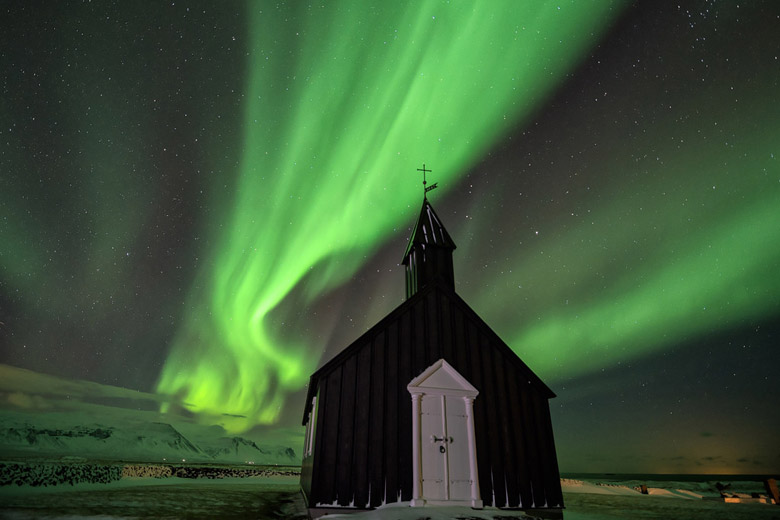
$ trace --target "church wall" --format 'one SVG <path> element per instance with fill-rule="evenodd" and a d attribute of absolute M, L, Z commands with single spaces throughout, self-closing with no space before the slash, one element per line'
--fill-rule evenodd
<path fill-rule="evenodd" d="M 542 466 L 541 452 L 537 442 L 537 434 L 533 426 L 534 419 L 533 406 L 533 401 L 528 392 L 523 392 L 521 388 L 520 400 L 521 398 L 521 416 L 519 417 L 520 427 L 524 429 L 528 456 L 525 467 L 528 475 L 527 481 L 530 488 L 530 495 L 523 501 L 524 505 L 531 506 L 535 506 L 540 495 L 543 494 L 543 486 L 540 477 Z"/>
<path fill-rule="evenodd" d="M 411 398 L 406 388 L 407 384 L 419 373 L 415 367 L 419 362 L 420 358 L 419 354 L 425 350 L 422 344 L 422 328 L 421 318 L 415 311 L 401 316 L 399 335 L 396 339 L 399 353 L 398 376 L 395 395 L 398 405 L 398 418 L 397 441 L 398 450 L 396 462 L 398 469 L 396 487 L 388 487 L 388 498 L 391 489 L 395 489 L 394 497 L 397 501 L 400 494 L 400 501 L 412 500 L 412 417 Z"/>
<path fill-rule="evenodd" d="M 349 356 L 342 366 L 341 391 L 341 407 L 338 424 L 338 451 L 336 479 L 336 492 L 340 500 L 340 505 L 349 505 L 353 494 L 352 478 L 353 460 L 355 452 L 354 434 L 355 430 L 356 373 L 356 356 Z M 343 503 L 346 497 L 350 499 Z"/>
<path fill-rule="evenodd" d="M 368 458 L 369 464 L 368 468 L 370 493 L 368 493 L 370 507 L 377 507 L 382 505 L 384 497 L 385 472 L 384 449 L 386 423 L 387 418 L 384 412 L 385 386 L 385 364 L 378 361 L 385 359 L 388 334 L 384 331 L 380 331 L 373 339 L 370 350 L 371 356 L 371 385 L 369 391 L 370 399 L 370 418 L 368 423 L 369 437 L 370 441 Z"/>
<path fill-rule="evenodd" d="M 352 480 L 355 497 L 355 503 L 368 503 L 369 482 L 368 478 L 369 456 L 369 428 L 361 427 L 370 423 L 370 404 L 371 398 L 370 393 L 362 392 L 362 389 L 370 388 L 371 364 L 372 348 L 366 348 L 359 351 L 356 356 L 357 360 L 356 388 L 357 392 L 355 409 L 354 448 L 352 471 Z"/>
<path fill-rule="evenodd" d="M 547 396 L 528 381 L 528 377 L 509 356 L 514 356 L 482 322 L 474 319 L 441 290 L 428 291 L 406 310 L 351 346 L 347 355 L 319 378 L 320 406 L 316 435 L 310 507 L 321 504 L 359 507 L 376 507 L 384 503 L 410 500 L 412 487 L 411 432 L 411 401 L 406 385 L 436 360 L 444 358 L 480 391 L 474 405 L 478 467 L 482 497 L 485 504 L 503 507 L 529 507 L 532 500 L 540 507 L 546 498 L 560 495 Z"/>
<path fill-rule="evenodd" d="M 321 381 L 320 392 L 320 400 L 322 409 L 318 411 L 318 443 L 314 448 L 316 478 L 312 485 L 312 496 L 311 500 L 315 503 L 332 503 L 333 500 L 324 501 L 324 497 L 336 497 L 336 466 L 338 451 L 338 423 L 340 415 L 340 399 L 341 377 L 342 370 L 339 366 L 326 378 Z"/>
<path fill-rule="evenodd" d="M 474 403 L 477 441 L 477 454 L 482 498 L 486 505 L 502 507 L 519 507 L 542 506 L 549 494 L 548 504 L 561 504 L 559 478 L 547 398 L 512 361 L 514 354 L 503 345 L 488 328 L 470 320 L 458 306 L 445 306 L 450 317 L 446 319 L 442 313 L 442 323 L 451 325 L 444 330 L 452 330 L 453 339 L 442 344 L 443 356 L 481 392 Z M 448 356 L 447 347 L 448 343 L 454 347 Z"/>
<path fill-rule="evenodd" d="M 546 474 L 545 488 L 547 491 L 548 506 L 554 507 L 558 506 L 563 507 L 563 500 L 562 491 L 560 485 L 560 475 L 557 460 L 557 454 L 555 448 L 551 416 L 549 405 L 542 406 L 538 405 L 540 421 L 538 424 L 539 433 L 543 446 L 544 452 L 548 454 L 546 462 Z"/>
<path fill-rule="evenodd" d="M 519 503 L 519 496 L 517 482 L 517 449 L 519 445 L 513 431 L 517 422 L 511 412 L 511 401 L 516 399 L 515 394 L 507 394 L 507 389 L 505 369 L 509 368 L 505 363 L 502 355 L 491 348 L 487 348 L 491 352 L 494 390 L 497 399 L 501 405 L 499 411 L 499 422 L 500 428 L 495 428 L 500 434 L 500 442 L 498 443 L 502 465 L 503 479 L 499 479 L 499 483 L 503 483 L 504 493 L 496 492 L 497 502 L 502 507 L 517 507 Z"/>
<path fill-rule="evenodd" d="M 400 430 L 399 417 L 405 411 L 398 396 L 400 383 L 398 366 L 399 360 L 398 323 L 395 322 L 388 327 L 388 343 L 385 352 L 385 407 L 384 456 L 385 479 L 382 491 L 383 503 L 398 501 L 398 474 L 399 458 L 405 449 L 405 445 L 399 445 L 399 441 L 402 434 Z"/>
<path fill-rule="evenodd" d="M 515 507 L 514 501 L 517 500 L 517 506 L 528 505 L 532 503 L 532 495 L 530 478 L 524 477 L 532 472 L 530 462 L 533 451 L 530 444 L 530 433 L 523 420 L 523 405 L 521 395 L 528 387 L 527 382 L 521 378 L 508 377 L 506 381 L 507 393 L 518 397 L 510 400 L 510 415 L 517 419 L 512 422 L 514 436 L 518 444 L 513 463 L 520 469 L 514 477 L 517 488 L 517 497 L 510 502 L 510 506 Z"/>

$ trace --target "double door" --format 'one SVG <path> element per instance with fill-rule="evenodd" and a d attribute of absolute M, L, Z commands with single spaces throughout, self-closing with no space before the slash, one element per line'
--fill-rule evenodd
<path fill-rule="evenodd" d="M 420 415 L 422 487 L 422 497 L 430 501 L 460 501 L 472 499 L 472 486 L 469 454 L 468 419 L 465 398 L 458 396 L 436 395 L 427 394 L 422 397 Z"/>

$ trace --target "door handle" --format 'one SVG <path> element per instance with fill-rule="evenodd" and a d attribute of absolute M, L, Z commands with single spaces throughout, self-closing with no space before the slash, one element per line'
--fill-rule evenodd
<path fill-rule="evenodd" d="M 447 438 L 447 437 L 438 438 L 437 436 L 433 435 L 432 437 L 433 442 L 453 443 L 453 438 L 451 437 Z"/>

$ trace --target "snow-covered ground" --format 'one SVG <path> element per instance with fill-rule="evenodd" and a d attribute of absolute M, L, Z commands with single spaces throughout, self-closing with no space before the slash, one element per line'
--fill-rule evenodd
<path fill-rule="evenodd" d="M 564 520 L 633 520 L 637 519 L 648 520 L 780 520 L 780 506 L 764 504 L 725 503 L 720 501 L 683 499 L 669 496 L 659 496 L 635 494 L 631 495 L 592 493 L 571 493 L 564 491 L 564 500 L 567 508 L 564 515 Z"/>
<path fill-rule="evenodd" d="M 104 519 L 157 518 L 285 519 L 302 520 L 307 516 L 298 488 L 298 476 L 269 476 L 271 477 L 231 478 L 219 480 L 169 478 L 165 479 L 127 478 L 108 484 L 82 484 L 42 488 L 26 486 L 0 486 L 0 518 L 19 520 L 42 518 L 76 519 L 81 518 Z M 734 504 L 700 498 L 690 488 L 704 490 L 709 484 L 692 482 L 664 483 L 665 487 L 649 487 L 655 491 L 646 496 L 633 489 L 634 482 L 602 484 L 595 482 L 564 480 L 565 520 L 780 520 L 780 506 L 751 503 Z M 403 504 L 393 504 L 374 511 L 327 517 L 355 520 L 377 519 L 386 520 L 508 519 L 524 517 L 522 513 L 487 508 L 480 510 L 435 507 L 411 508 Z M 680 494 L 672 492 L 676 487 L 692 492 Z M 760 483 L 749 483 L 754 487 L 760 488 Z"/>
<path fill-rule="evenodd" d="M 573 493 L 606 494 L 615 495 L 635 495 L 640 494 L 640 487 L 645 484 L 649 495 L 681 498 L 698 500 L 721 498 L 721 491 L 728 496 L 750 498 L 753 493 L 761 495 L 765 501 L 769 499 L 763 481 L 753 480 L 741 480 L 725 479 L 722 484 L 714 480 L 702 480 L 698 481 L 684 480 L 677 481 L 671 480 L 653 480 L 652 476 L 643 479 L 621 480 L 598 478 L 580 480 L 565 478 L 561 480 L 564 492 Z"/>
<path fill-rule="evenodd" d="M 672 493 L 665 493 L 659 487 L 656 494 L 644 495 L 626 486 L 617 485 L 605 486 L 585 482 L 581 484 L 564 484 L 564 499 L 566 506 L 563 520 L 774 520 L 780 520 L 780 506 L 761 504 L 732 504 L 700 499 L 683 499 Z M 374 511 L 355 514 L 335 515 L 326 518 L 349 520 L 436 520 L 459 519 L 478 520 L 523 518 L 528 519 L 535 517 L 521 513 L 487 508 L 478 511 L 467 508 L 426 507 L 422 509 L 409 508 L 406 504 L 393 504 Z"/>
<path fill-rule="evenodd" d="M 77 519 L 81 518 L 104 519 L 158 518 L 177 519 L 181 518 L 258 519 L 266 518 L 300 520 L 306 518 L 304 505 L 299 492 L 299 479 L 296 475 L 258 478 L 233 478 L 217 480 L 170 478 L 166 479 L 131 478 L 108 484 L 84 484 L 43 488 L 23 487 L 0 487 L 0 518 L 24 520 L 40 518 Z"/>

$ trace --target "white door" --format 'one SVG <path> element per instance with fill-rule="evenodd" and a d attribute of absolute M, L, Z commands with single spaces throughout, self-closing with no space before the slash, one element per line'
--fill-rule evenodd
<path fill-rule="evenodd" d="M 437 439 L 443 439 L 445 435 L 445 416 L 442 412 L 443 408 L 442 404 L 443 396 L 431 395 L 425 395 L 422 400 L 421 406 L 422 468 L 422 495 L 428 500 L 448 500 L 447 493 L 445 485 L 446 445 Z"/>
<path fill-rule="evenodd" d="M 463 397 L 453 397 L 447 396 L 445 401 L 446 411 L 446 421 L 448 445 L 448 471 L 450 500 L 471 500 L 471 482 L 467 422 L 465 403 Z"/>
<path fill-rule="evenodd" d="M 424 395 L 421 404 L 421 416 L 422 496 L 429 500 L 470 500 L 472 489 L 471 483 L 466 406 L 463 397 L 440 395 Z"/>
<path fill-rule="evenodd" d="M 479 392 L 444 359 L 440 359 L 429 367 L 407 385 L 412 401 L 412 458 L 413 484 L 411 506 L 423 506 L 428 502 L 434 503 L 466 505 L 476 508 L 482 507 L 479 489 L 473 415 L 473 402 Z"/>

